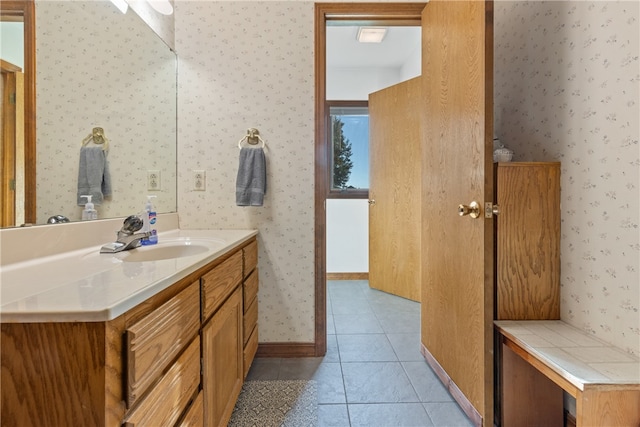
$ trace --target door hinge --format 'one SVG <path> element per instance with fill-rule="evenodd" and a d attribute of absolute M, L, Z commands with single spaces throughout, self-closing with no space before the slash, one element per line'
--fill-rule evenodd
<path fill-rule="evenodd" d="M 14 179 L 10 179 L 9 184 L 9 189 L 13 191 L 17 190 L 16 189 L 16 180 Z"/>
<path fill-rule="evenodd" d="M 499 206 L 496 204 L 491 203 L 493 202 L 485 202 L 484 210 L 485 218 L 490 219 L 488 218 L 493 218 L 494 215 L 498 215 L 499 213 Z"/>
<path fill-rule="evenodd" d="M 16 105 L 16 93 L 14 92 L 9 95 L 9 103 L 12 105 Z"/>

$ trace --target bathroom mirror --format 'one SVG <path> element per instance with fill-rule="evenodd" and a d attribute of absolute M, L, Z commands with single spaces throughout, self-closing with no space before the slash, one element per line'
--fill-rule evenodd
<path fill-rule="evenodd" d="M 44 224 L 53 215 L 63 215 L 73 221 L 80 220 L 82 207 L 77 204 L 79 156 L 83 141 L 97 127 L 102 128 L 108 141 L 107 158 L 113 195 L 98 207 L 99 218 L 121 217 L 141 211 L 147 194 L 157 196 L 154 201 L 157 211 L 163 213 L 176 211 L 176 175 L 177 59 L 175 54 L 132 9 L 123 14 L 108 0 L 68 1 L 35 0 L 35 123 L 35 189 L 29 188 L 28 167 L 23 181 L 26 200 L 35 195 L 36 213 L 23 213 L 23 218 L 35 217 L 35 224 Z M 27 152 L 24 157 L 27 164 L 33 156 Z M 17 171 L 23 164 L 16 158 Z M 16 194 L 16 200 L 23 200 L 25 196 Z M 17 214 L 15 226 L 22 224 Z"/>

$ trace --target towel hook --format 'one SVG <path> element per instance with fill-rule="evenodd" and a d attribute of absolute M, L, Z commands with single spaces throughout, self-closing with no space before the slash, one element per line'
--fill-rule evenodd
<path fill-rule="evenodd" d="M 254 128 L 249 128 L 246 135 L 238 142 L 238 147 L 242 149 L 242 142 L 246 140 L 248 144 L 252 145 L 256 145 L 260 143 L 262 144 L 261 147 L 264 148 L 266 144 L 265 144 L 264 140 L 260 137 L 260 133 L 258 129 Z"/>
<path fill-rule="evenodd" d="M 108 140 L 105 135 L 103 127 L 94 127 L 89 135 L 82 140 L 82 146 L 87 145 L 91 140 L 95 144 L 99 145 L 103 145 L 103 150 L 108 151 Z"/>

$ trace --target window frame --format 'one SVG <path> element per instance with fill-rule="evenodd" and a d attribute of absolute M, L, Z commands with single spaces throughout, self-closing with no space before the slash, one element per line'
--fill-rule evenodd
<path fill-rule="evenodd" d="M 369 189 L 333 189 L 332 174 L 333 176 L 333 148 L 332 133 L 327 131 L 326 136 L 327 140 L 326 145 L 327 152 L 326 153 L 327 158 L 326 179 L 327 199 L 369 199 Z M 364 107 L 368 108 L 368 101 L 327 100 L 325 104 L 325 123 L 326 129 L 331 129 L 331 107 Z"/>

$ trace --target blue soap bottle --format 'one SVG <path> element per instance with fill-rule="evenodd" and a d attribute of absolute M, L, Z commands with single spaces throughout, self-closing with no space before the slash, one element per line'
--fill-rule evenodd
<path fill-rule="evenodd" d="M 143 227 L 143 231 L 147 231 L 151 232 L 151 236 L 148 237 L 141 240 L 141 245 L 153 245 L 158 243 L 157 228 L 157 213 L 155 208 L 152 203 L 152 198 L 158 197 L 154 195 L 147 195 L 147 201 L 145 205 L 142 217 L 144 223 Z"/>

